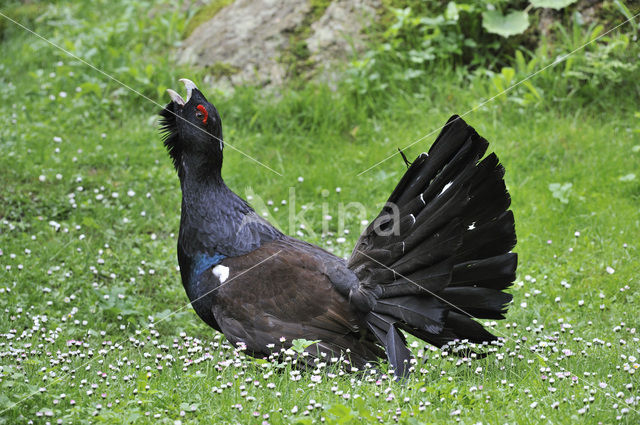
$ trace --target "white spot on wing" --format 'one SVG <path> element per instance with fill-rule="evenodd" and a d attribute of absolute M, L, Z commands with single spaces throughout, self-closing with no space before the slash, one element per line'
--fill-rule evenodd
<path fill-rule="evenodd" d="M 212 273 L 219 279 L 220 283 L 224 282 L 228 279 L 229 275 L 229 268 L 225 266 L 221 265 L 217 265 L 212 269 Z"/>
<path fill-rule="evenodd" d="M 426 206 L 426 203 L 423 197 L 423 193 L 420 194 L 420 199 L 424 206 L 425 204 Z"/>
<path fill-rule="evenodd" d="M 416 220 L 415 216 L 413 214 L 409 214 L 412 219 L 413 220 L 412 225 L 415 224 Z"/>
<path fill-rule="evenodd" d="M 453 182 L 450 182 L 446 184 L 441 191 L 439 195 L 441 195 L 443 193 L 451 186 Z"/>

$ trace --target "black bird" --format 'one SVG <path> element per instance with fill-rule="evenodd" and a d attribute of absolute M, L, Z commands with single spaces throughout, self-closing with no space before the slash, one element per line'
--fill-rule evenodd
<path fill-rule="evenodd" d="M 208 325 L 223 333 L 232 344 L 243 343 L 250 354 L 261 358 L 297 339 L 320 340 L 305 350 L 310 354 L 299 358 L 312 362 L 313 357 L 348 355 L 351 365 L 360 368 L 386 355 L 399 377 L 408 373 L 411 356 L 402 330 L 438 347 L 459 339 L 480 344 L 497 340 L 474 319 L 502 319 L 513 296 L 502 291 L 514 282 L 518 255 L 510 251 L 516 243 L 513 213 L 509 210 L 510 200 L 503 178 L 504 170 L 494 152 L 483 158 L 489 143 L 459 117 L 451 117 L 427 153 L 420 154 L 408 168 L 382 210 L 361 235 L 350 258 L 346 261 L 316 246 L 283 234 L 261 217 L 247 203 L 226 186 L 221 175 L 224 143 L 219 113 L 190 80 L 182 80 L 187 88 L 186 100 L 170 89 L 171 102 L 160 112 L 164 140 L 181 182 L 182 200 L 178 253 L 182 282 L 195 311 Z"/>

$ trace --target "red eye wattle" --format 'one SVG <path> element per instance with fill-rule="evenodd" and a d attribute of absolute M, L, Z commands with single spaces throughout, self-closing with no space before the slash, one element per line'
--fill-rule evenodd
<path fill-rule="evenodd" d="M 200 104 L 196 107 L 204 116 L 202 120 L 203 124 L 206 124 L 208 119 L 208 113 L 206 109 L 203 105 Z"/>

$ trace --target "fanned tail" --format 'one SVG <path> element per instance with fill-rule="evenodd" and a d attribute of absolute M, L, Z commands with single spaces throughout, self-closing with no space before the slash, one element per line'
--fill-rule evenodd
<path fill-rule="evenodd" d="M 509 208 L 510 198 L 503 179 L 504 169 L 494 153 L 484 156 L 489 143 L 458 116 L 452 116 L 426 155 L 422 154 L 411 164 L 379 215 L 362 234 L 348 262 L 360 281 L 357 293 L 375 300 L 366 318 L 369 327 L 386 349 L 389 360 L 399 375 L 407 374 L 410 355 L 400 328 L 433 345 L 440 346 L 455 340 L 467 340 L 478 344 L 497 339 L 473 319 L 503 319 L 512 296 L 504 291 L 514 282 L 518 256 L 510 251 L 516 244 L 514 217 Z"/>

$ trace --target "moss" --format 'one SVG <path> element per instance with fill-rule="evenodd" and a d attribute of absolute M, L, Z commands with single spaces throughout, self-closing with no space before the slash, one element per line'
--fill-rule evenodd
<path fill-rule="evenodd" d="M 283 52 L 280 58 L 280 62 L 286 65 L 287 77 L 299 77 L 308 74 L 314 65 L 306 40 L 311 34 L 311 28 L 312 24 L 321 18 L 330 4 L 332 0 L 309 0 L 310 10 L 305 16 L 301 24 L 296 27 L 290 35 L 288 48 Z"/>
<path fill-rule="evenodd" d="M 225 7 L 231 4 L 235 0 L 213 0 L 212 2 L 199 9 L 191 18 L 186 25 L 183 34 L 184 39 L 188 38 L 196 28 L 211 19 L 221 10 Z"/>
<path fill-rule="evenodd" d="M 309 14 L 311 18 L 311 24 L 321 18 L 328 7 L 331 3 L 331 0 L 310 0 L 311 10 Z"/>
<path fill-rule="evenodd" d="M 207 74 L 216 77 L 229 77 L 237 73 L 241 70 L 239 68 L 230 64 L 223 62 L 216 62 L 206 68 Z"/>

